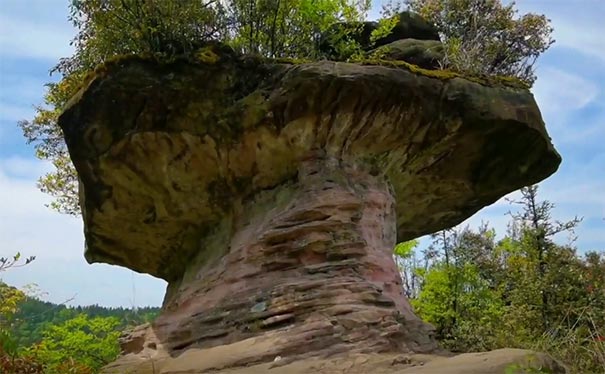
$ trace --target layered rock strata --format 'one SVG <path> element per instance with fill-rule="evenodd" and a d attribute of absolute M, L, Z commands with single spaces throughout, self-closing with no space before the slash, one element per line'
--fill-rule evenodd
<path fill-rule="evenodd" d="M 290 360 L 341 353 L 402 352 L 430 352 L 438 349 L 430 328 L 415 317 L 404 295 L 391 252 L 394 244 L 455 225 L 512 190 L 544 179 L 556 170 L 561 159 L 551 145 L 532 94 L 523 89 L 471 81 L 453 76 L 436 78 L 402 68 L 329 62 L 294 64 L 271 63 L 205 50 L 203 62 L 179 61 L 167 65 L 136 57 L 107 64 L 70 103 L 59 120 L 73 161 L 79 175 L 88 261 L 121 265 L 165 279 L 169 284 L 162 312 L 154 324 L 141 328 L 122 341 L 125 355 L 113 368 L 135 370 L 146 361 L 172 362 L 188 352 L 253 341 L 273 343 L 237 365 L 269 361 L 279 356 Z"/>

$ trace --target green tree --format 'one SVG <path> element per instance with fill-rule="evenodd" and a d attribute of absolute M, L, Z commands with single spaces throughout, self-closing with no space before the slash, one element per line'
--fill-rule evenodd
<path fill-rule="evenodd" d="M 175 1 L 153 0 L 75 0 L 70 2 L 70 19 L 78 32 L 72 43 L 76 49 L 73 56 L 63 58 L 50 72 L 62 74 L 61 82 L 48 84 L 44 104 L 37 107 L 35 117 L 31 120 L 24 120 L 19 123 L 28 142 L 34 144 L 37 158 L 53 162 L 54 170 L 39 179 L 38 188 L 56 198 L 49 207 L 62 213 L 79 214 L 77 175 L 69 157 L 57 119 L 66 103 L 77 91 L 87 73 L 112 57 L 135 54 L 151 56 L 164 61 L 168 61 L 178 56 L 187 55 L 210 43 L 224 43 L 241 52 L 276 58 L 319 58 L 317 46 L 321 35 L 333 22 L 362 20 L 369 8 L 370 0 L 183 0 Z"/>
<path fill-rule="evenodd" d="M 115 308 L 108 308 L 96 305 L 88 306 L 68 306 L 64 304 L 58 304 L 42 301 L 34 297 L 27 297 L 18 304 L 18 310 L 13 316 L 11 333 L 17 343 L 21 347 L 26 347 L 40 343 L 42 341 L 44 332 L 50 325 L 60 325 L 82 313 L 86 314 L 89 318 L 100 317 L 114 317 L 120 320 L 120 324 L 117 329 L 121 331 L 127 328 L 135 326 L 152 321 L 160 310 L 156 307 L 142 307 L 135 310 L 121 307 Z"/>
<path fill-rule="evenodd" d="M 13 356 L 15 355 L 17 346 L 11 330 L 15 315 L 19 309 L 19 305 L 25 298 L 25 293 L 17 288 L 9 286 L 0 280 L 0 355 L 7 354 Z M 20 262 L 22 254 L 18 253 L 11 258 L 5 257 L 0 257 L 0 273 L 9 269 L 25 266 L 32 262 L 35 258 L 34 256 L 26 258 L 24 262 Z"/>
<path fill-rule="evenodd" d="M 4 355 L 15 356 L 17 352 L 17 344 L 12 332 L 13 321 L 15 313 L 18 311 L 19 303 L 25 298 L 25 294 L 16 288 L 12 287 L 0 282 L 0 355 Z"/>
<path fill-rule="evenodd" d="M 418 239 L 397 244 L 394 249 L 394 258 L 399 271 L 402 278 L 404 291 L 406 295 L 409 299 L 416 297 L 420 286 L 417 271 L 419 267 L 418 258 L 416 252 L 419 243 Z"/>
<path fill-rule="evenodd" d="M 528 13 L 519 17 L 514 1 L 503 4 L 501 0 L 406 0 L 405 3 L 410 9 L 436 25 L 441 35 L 446 53 L 441 65 L 454 70 L 479 75 L 483 74 L 492 75 L 515 76 L 532 85 L 536 78 L 534 68 L 537 58 L 550 47 L 554 41 L 551 36 L 553 29 L 550 25 L 550 20 L 543 15 Z M 389 12 L 397 12 L 403 5 L 401 1 L 392 2 L 386 7 Z"/>
<path fill-rule="evenodd" d="M 454 351 L 484 350 L 508 347 L 524 348 L 548 352 L 573 367 L 571 373 L 598 373 L 605 369 L 605 276 L 605 252 L 589 252 L 580 257 L 574 247 L 573 230 L 581 221 L 577 218 L 561 222 L 552 218 L 554 204 L 548 201 L 540 201 L 536 185 L 521 189 L 521 199 L 510 201 L 520 207 L 518 212 L 512 213 L 508 231 L 505 237 L 496 242 L 494 231 L 483 224 L 478 230 L 462 229 L 445 230 L 433 236 L 433 244 L 422 254 L 424 266 L 416 270 L 419 288 L 411 303 L 422 318 L 434 325 L 444 345 Z M 565 234 L 573 237 L 568 243 L 560 244 L 555 238 Z"/>
<path fill-rule="evenodd" d="M 433 243 L 424 254 L 427 264 L 426 268 L 416 269 L 421 279 L 421 287 L 416 298 L 411 301 L 416 311 L 422 318 L 436 327 L 437 333 L 446 347 L 455 351 L 482 350 L 493 347 L 496 339 L 492 332 L 504 313 L 504 307 L 498 287 L 493 284 L 496 274 L 487 271 L 493 264 L 486 259 L 495 257 L 494 233 L 484 225 L 476 232 L 467 228 L 460 230 L 448 229 L 433 235 Z"/>
<path fill-rule="evenodd" d="M 9 286 L 0 280 L 0 373 L 18 373 L 41 374 L 43 368 L 34 358 L 27 354 L 22 354 L 19 350 L 19 346 L 12 332 L 15 315 L 19 310 L 20 303 L 24 300 L 26 296 L 24 292 L 14 287 Z M 20 252 L 11 258 L 0 257 L 0 273 L 9 269 L 24 266 L 32 262 L 36 257 L 26 258 L 24 262 L 20 262 L 21 258 Z"/>
<path fill-rule="evenodd" d="M 539 296 L 534 305 L 539 309 L 542 329 L 546 329 L 552 322 L 555 314 L 552 309 L 556 307 L 555 296 L 562 292 L 558 283 L 559 271 L 565 267 L 566 275 L 574 268 L 570 262 L 576 258 L 575 251 L 568 246 L 560 246 L 554 242 L 553 237 L 562 233 L 573 234 L 573 231 L 582 220 L 575 216 L 572 220 L 564 222 L 553 220 L 551 215 L 554 204 L 548 201 L 538 201 L 538 185 L 533 185 L 521 189 L 521 199 L 510 202 L 520 205 L 522 209 L 520 213 L 513 214 L 513 228 L 510 234 L 511 238 L 517 241 L 521 247 L 521 252 L 528 262 L 528 275 L 534 275 L 531 280 Z M 575 275 L 570 275 L 567 280 L 571 282 Z"/>
<path fill-rule="evenodd" d="M 62 374 L 61 367 L 67 362 L 72 362 L 77 366 L 89 368 L 95 372 L 103 366 L 116 359 L 119 353 L 118 340 L 120 333 L 117 329 L 119 325 L 119 319 L 112 317 L 99 317 L 89 318 L 86 314 L 81 314 L 61 324 L 49 326 L 45 332 L 43 340 L 35 349 L 36 357 L 45 365 L 48 374 Z"/>

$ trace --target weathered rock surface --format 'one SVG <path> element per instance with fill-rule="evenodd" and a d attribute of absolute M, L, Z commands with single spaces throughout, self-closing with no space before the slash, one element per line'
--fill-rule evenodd
<path fill-rule="evenodd" d="M 556 170 L 560 160 L 547 135 L 536 103 L 529 91 L 503 86 L 487 86 L 460 78 L 438 79 L 396 68 L 328 62 L 292 65 L 216 56 L 211 63 L 176 62 L 169 65 L 133 58 L 108 64 L 70 103 L 59 120 L 80 179 L 88 261 L 121 265 L 165 279 L 169 284 L 161 316 L 151 325 L 141 327 L 121 341 L 125 356 L 108 369 L 120 372 L 143 373 L 149 365 L 165 362 L 162 373 L 196 373 L 215 354 L 191 361 L 185 359 L 197 353 L 232 348 L 243 355 L 228 367 L 273 361 L 277 355 L 287 361 L 341 354 L 366 354 L 374 352 L 426 353 L 439 351 L 429 328 L 414 315 L 401 289 L 401 281 L 390 253 L 395 243 L 455 225 L 508 192 L 543 179 Z M 187 361 L 200 366 L 180 369 Z"/>
<path fill-rule="evenodd" d="M 379 55 L 381 58 L 390 60 L 403 61 L 413 64 L 425 69 L 435 69 L 439 68 L 439 62 L 444 58 L 444 49 L 442 43 L 438 41 L 430 40 L 403 39 L 385 45 L 372 51 L 371 54 Z"/>
<path fill-rule="evenodd" d="M 275 355 L 269 363 L 242 365 L 242 363 L 254 363 L 257 356 L 271 354 L 272 348 L 281 342 L 265 339 L 258 341 L 250 339 L 233 344 L 207 349 L 192 349 L 178 357 L 157 357 L 153 360 L 145 360 L 133 355 L 125 356 L 119 361 L 105 368 L 105 374 L 123 374 L 124 362 L 138 374 L 189 374 L 219 372 L 223 374 L 302 374 L 313 373 L 336 374 L 464 374 L 533 374 L 537 373 L 566 374 L 567 368 L 546 354 L 518 349 L 501 349 L 490 352 L 459 354 L 455 356 L 450 355 L 379 353 L 350 353 L 335 357 L 323 358 L 317 357 L 294 361 Z"/>
<path fill-rule="evenodd" d="M 412 12 L 406 11 L 400 13 L 398 21 L 389 34 L 381 37 L 374 41 L 371 40 L 372 32 L 380 27 L 379 22 L 369 21 L 358 23 L 338 23 L 332 26 L 323 36 L 319 47 L 321 52 L 327 55 L 330 59 L 338 58 L 337 49 L 335 45 L 344 39 L 357 42 L 361 49 L 367 51 L 371 49 L 380 47 L 404 39 L 440 41 L 438 32 L 434 25 L 430 24 L 419 15 Z"/>

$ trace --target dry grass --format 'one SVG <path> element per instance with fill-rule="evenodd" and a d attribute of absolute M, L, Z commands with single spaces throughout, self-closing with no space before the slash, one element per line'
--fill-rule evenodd
<path fill-rule="evenodd" d="M 546 352 L 569 366 L 570 374 L 605 374 L 605 326 L 597 324 L 599 319 L 595 314 L 596 310 L 586 307 L 579 310 L 569 311 L 556 327 L 547 333 L 543 334 L 533 348 L 534 350 Z M 603 321 L 603 315 L 599 318 Z"/>

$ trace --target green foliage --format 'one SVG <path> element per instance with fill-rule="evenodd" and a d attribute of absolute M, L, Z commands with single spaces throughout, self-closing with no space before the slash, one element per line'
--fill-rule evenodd
<path fill-rule="evenodd" d="M 40 301 L 30 297 L 22 297 L 11 319 L 11 323 L 3 332 L 3 346 L 0 346 L 0 369 L 4 363 L 6 372 L 18 372 L 24 368 L 29 368 L 27 373 L 36 373 L 33 368 L 39 367 L 45 374 L 91 374 L 97 372 L 98 368 L 115 359 L 118 352 L 118 335 L 126 328 L 151 321 L 158 312 L 159 308 L 140 308 L 136 310 L 121 308 L 106 308 L 98 306 L 70 307 Z"/>
<path fill-rule="evenodd" d="M 100 367 L 115 359 L 119 352 L 118 339 L 121 330 L 127 327 L 149 321 L 157 314 L 159 308 L 144 308 L 134 311 L 121 308 L 104 308 L 97 306 L 69 308 L 63 305 L 57 305 L 26 296 L 25 292 L 0 282 L 0 373 L 57 374 L 91 374 L 97 372 Z M 27 258 L 23 264 L 18 263 L 21 258 L 19 254 L 10 259 L 2 259 L 0 271 L 25 265 L 33 261 L 33 257 Z"/>
<path fill-rule="evenodd" d="M 395 246 L 394 251 L 395 256 L 402 258 L 408 258 L 412 255 L 414 250 L 418 245 L 419 244 L 418 240 L 413 240 L 409 241 L 400 243 Z"/>
<path fill-rule="evenodd" d="M 503 4 L 501 0 L 405 0 L 410 10 L 416 12 L 435 25 L 440 32 L 446 53 L 441 65 L 453 70 L 474 75 L 497 75 L 518 77 L 531 85 L 536 79 L 534 68 L 537 58 L 550 47 L 554 41 L 551 36 L 553 30 L 548 19 L 543 15 L 529 13 L 518 17 L 514 1 Z M 391 2 L 388 11 L 396 13 L 402 6 L 402 2 Z"/>
<path fill-rule="evenodd" d="M 58 117 L 62 109 L 72 95 L 75 94 L 83 77 L 84 73 L 73 73 L 66 76 L 58 83 L 47 83 L 47 91 L 44 98 L 45 105 L 36 107 L 36 114 L 32 121 L 22 120 L 19 124 L 28 143 L 35 143 L 36 157 L 45 160 L 51 160 L 55 170 L 41 177 L 38 182 L 38 187 L 44 192 L 49 194 L 56 199 L 49 206 L 62 213 L 75 215 L 80 213 L 80 208 L 78 202 L 78 183 L 76 171 L 70 159 L 61 129 L 57 125 Z"/>
<path fill-rule="evenodd" d="M 19 352 L 19 346 L 15 338 L 12 333 L 14 318 L 19 309 L 20 303 L 24 300 L 26 296 L 24 292 L 13 287 L 11 287 L 0 281 L 0 373 L 18 373 L 39 374 L 43 373 L 43 366 L 29 355 L 24 355 Z M 21 257 L 20 252 L 11 258 L 0 258 L 0 272 L 5 271 L 12 268 L 24 266 L 32 262 L 36 258 L 32 256 L 26 259 L 24 263 L 18 264 Z"/>
<path fill-rule="evenodd" d="M 83 306 L 69 307 L 65 305 L 59 305 L 48 302 L 41 301 L 35 298 L 26 297 L 19 305 L 18 311 L 14 314 L 13 323 L 12 334 L 19 346 L 25 347 L 39 343 L 43 339 L 43 334 L 46 328 L 51 325 L 59 325 L 81 314 L 86 314 L 89 318 L 102 317 L 108 317 L 117 318 L 120 322 L 117 330 L 123 330 L 127 328 L 149 322 L 153 320 L 159 311 L 159 308 L 151 307 L 138 308 L 134 310 L 126 308 L 108 308 L 94 305 L 92 306 Z"/>
<path fill-rule="evenodd" d="M 394 258 L 397 265 L 403 281 L 403 287 L 407 297 L 411 299 L 415 298 L 417 295 L 417 291 L 419 288 L 419 278 L 420 267 L 418 262 L 419 260 L 415 250 L 419 244 L 419 240 L 413 240 L 400 243 L 394 248 Z"/>
<path fill-rule="evenodd" d="M 117 329 L 119 325 L 119 319 L 112 317 L 98 317 L 90 318 L 83 313 L 59 325 L 51 325 L 45 330 L 43 340 L 35 349 L 35 356 L 46 365 L 47 374 L 61 374 L 60 368 L 63 363 L 72 360 L 85 367 L 91 368 L 94 372 L 117 358 L 119 351 L 118 340 L 120 333 Z"/>
<path fill-rule="evenodd" d="M 20 303 L 25 299 L 25 293 L 15 287 L 11 287 L 4 283 L 0 279 L 0 357 L 9 357 L 14 358 L 18 346 L 11 331 L 13 324 L 15 314 L 18 312 Z M 0 272 L 27 265 L 36 258 L 33 256 L 26 258 L 23 263 L 19 263 L 22 254 L 18 253 L 11 258 L 0 257 Z"/>
<path fill-rule="evenodd" d="M 553 236 L 564 233 L 572 233 L 580 221 L 577 217 L 564 223 L 551 219 L 552 203 L 538 201 L 536 185 L 521 189 L 522 199 L 513 202 L 521 207 L 521 211 L 512 215 L 508 235 L 496 242 L 494 231 L 483 225 L 476 231 L 468 229 L 443 231 L 433 236 L 433 243 L 415 263 L 420 266 L 413 270 L 417 277 L 411 303 L 422 318 L 434 325 L 443 345 L 452 351 L 472 351 L 514 347 L 545 351 L 572 366 L 572 373 L 595 373 L 605 371 L 605 281 L 605 252 L 590 252 L 580 257 L 571 243 L 563 245 L 554 242 Z M 418 254 L 405 252 L 407 258 L 416 258 Z"/>
<path fill-rule="evenodd" d="M 315 59 L 320 57 L 318 47 L 322 34 L 337 22 L 353 22 L 363 20 L 370 6 L 370 0 L 287 0 L 258 0 L 254 1 L 244 0 L 231 0 L 230 33 L 234 37 L 223 39 L 242 53 L 257 54 L 274 58 L 300 58 Z"/>
<path fill-rule="evenodd" d="M 537 368 L 524 364 L 511 364 L 505 368 L 504 374 L 550 374 L 553 372 L 546 368 Z"/>
<path fill-rule="evenodd" d="M 49 207 L 62 213 L 76 215 L 80 213 L 77 175 L 69 157 L 62 133 L 57 124 L 58 116 L 67 102 L 79 89 L 87 73 L 106 61 L 117 56 L 136 54 L 150 56 L 163 60 L 170 60 L 177 56 L 191 54 L 210 43 L 225 43 L 240 52 L 275 58 L 319 59 L 318 44 L 322 33 L 335 22 L 350 22 L 363 20 L 370 5 L 370 0 L 183 0 L 175 1 L 153 0 L 75 0 L 70 3 L 70 20 L 78 31 L 72 43 L 76 49 L 74 55 L 60 60 L 51 71 L 62 74 L 61 82 L 48 84 L 44 104 L 37 107 L 35 117 L 31 120 L 24 120 L 19 123 L 28 142 L 35 144 L 37 158 L 53 162 L 54 170 L 40 178 L 38 187 L 55 198 Z"/>
<path fill-rule="evenodd" d="M 17 311 L 20 303 L 25 297 L 25 294 L 21 291 L 13 287 L 11 287 L 1 282 L 0 283 L 0 328 L 1 328 L 7 325 Z"/>

